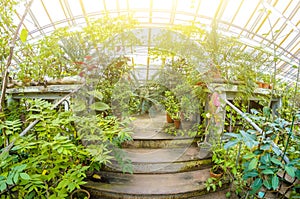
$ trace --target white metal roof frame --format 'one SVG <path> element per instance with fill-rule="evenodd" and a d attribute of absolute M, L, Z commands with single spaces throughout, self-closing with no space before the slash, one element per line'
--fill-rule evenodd
<path fill-rule="evenodd" d="M 298 70 L 300 63 L 300 4 L 300 0 L 34 0 L 32 5 L 23 25 L 29 32 L 29 39 L 34 40 L 44 36 L 63 26 L 84 26 L 92 20 L 100 17 L 107 13 L 113 16 L 128 14 L 132 16 L 139 21 L 141 27 L 169 27 L 175 25 L 184 24 L 199 23 L 210 26 L 213 19 L 217 20 L 219 25 L 219 29 L 224 34 L 238 37 L 246 45 L 240 50 L 244 50 L 249 46 L 259 46 L 272 52 L 275 51 L 280 58 L 277 64 L 278 70 L 281 72 L 277 75 L 285 80 L 295 82 L 297 79 Z M 15 17 L 20 19 L 24 11 L 25 5 L 19 7 Z"/>

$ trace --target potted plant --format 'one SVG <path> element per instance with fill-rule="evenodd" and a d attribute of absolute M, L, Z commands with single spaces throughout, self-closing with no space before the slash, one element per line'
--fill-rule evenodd
<path fill-rule="evenodd" d="M 90 194 L 87 190 L 83 189 L 76 189 L 78 190 L 73 191 L 70 197 L 72 199 L 79 199 L 81 198 L 88 199 L 90 198 Z"/>
<path fill-rule="evenodd" d="M 210 177 L 217 178 L 221 178 L 223 176 L 224 172 L 223 168 L 219 165 L 214 165 L 210 170 Z"/>
<path fill-rule="evenodd" d="M 166 113 L 167 115 L 167 119 L 169 118 L 168 122 L 172 122 L 173 120 L 177 120 L 177 122 L 179 118 L 180 119 L 179 115 L 180 116 L 179 112 L 180 110 L 180 106 L 174 94 L 170 91 L 165 91 L 165 98 L 163 102 L 163 103 L 165 106 Z"/>
<path fill-rule="evenodd" d="M 173 119 L 175 128 L 178 129 L 180 128 L 181 124 L 181 119 L 180 115 L 181 115 L 178 111 L 177 114 L 170 117 Z"/>
<path fill-rule="evenodd" d="M 219 178 L 223 175 L 226 170 L 226 163 L 225 165 L 226 159 L 225 161 L 226 155 L 226 151 L 223 147 L 221 142 L 214 142 L 211 148 L 212 154 L 212 159 L 213 165 L 211 169 L 210 168 L 210 173 L 211 177 L 218 178 Z"/>
<path fill-rule="evenodd" d="M 260 72 L 259 75 L 258 79 L 256 83 L 257 83 L 259 88 L 271 89 L 269 88 L 271 88 L 270 81 L 271 83 L 271 76 L 268 74 L 267 74 Z"/>

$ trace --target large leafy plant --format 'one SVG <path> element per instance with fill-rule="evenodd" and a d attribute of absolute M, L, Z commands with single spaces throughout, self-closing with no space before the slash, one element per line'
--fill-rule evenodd
<path fill-rule="evenodd" d="M 127 127 L 131 119 L 125 119 L 121 121 L 116 117 L 109 114 L 110 112 L 110 108 L 107 104 L 102 101 L 103 97 L 102 92 L 95 90 L 84 90 L 80 92 L 74 100 L 72 108 L 74 112 L 75 116 L 74 115 L 75 120 L 74 121 L 77 129 L 78 135 L 81 140 L 83 145 L 86 146 L 87 150 L 92 156 L 90 160 L 91 168 L 100 169 L 99 166 L 104 165 L 111 164 L 111 159 L 115 158 L 121 166 L 123 172 L 132 172 L 131 163 L 130 161 L 124 158 L 118 149 L 123 142 L 133 139 L 131 137 L 131 130 Z"/>
<path fill-rule="evenodd" d="M 12 121 L 6 120 L 0 123 L 6 130 L 6 134 L 1 134 L 1 138 L 10 142 L 16 138 L 15 145 L 10 151 L 5 150 L 3 142 L 1 145 L 1 163 L 0 168 L 1 172 L 0 179 L 0 189 L 2 197 L 33 198 L 64 198 L 68 196 L 70 192 L 84 184 L 85 172 L 89 167 L 83 165 L 84 161 L 89 158 L 90 154 L 85 150 L 83 146 L 78 144 L 76 137 L 76 132 L 72 124 L 73 120 L 71 112 L 61 112 L 51 109 L 52 105 L 50 103 L 40 100 L 26 100 L 25 106 L 27 113 L 21 122 L 18 118 Z M 31 130 L 28 136 L 20 138 L 18 134 L 31 122 L 37 118 L 41 120 L 32 131 Z M 20 123 L 23 125 L 22 129 Z"/>
<path fill-rule="evenodd" d="M 134 34 L 129 31 L 131 29 L 138 23 L 130 17 L 126 16 L 111 17 L 106 15 L 101 18 L 96 20 L 91 20 L 88 26 L 80 29 L 74 30 L 68 27 L 59 28 L 52 33 L 34 42 L 30 41 L 24 43 L 16 53 L 20 59 L 20 63 L 13 72 L 15 77 L 16 75 L 25 85 L 33 81 L 43 82 L 44 80 L 61 78 L 74 75 L 81 75 L 92 68 L 100 68 L 104 70 L 110 67 L 116 63 L 113 59 L 117 57 L 114 53 L 115 46 L 126 45 L 131 45 L 138 42 Z"/>
<path fill-rule="evenodd" d="M 86 96 L 89 103 L 92 95 L 96 99 L 86 107 L 85 112 L 89 109 L 101 112 L 88 117 L 88 115 L 74 116 L 74 113 L 70 111 L 60 111 L 60 109 L 52 109 L 52 104 L 42 100 L 22 100 L 22 105 L 27 113 L 21 121 L 14 116 L 14 121 L 5 120 L 1 121 L 0 126 L 5 130 L 6 134 L 1 133 L 1 143 L 0 186 L 0 192 L 3 198 L 14 196 L 20 198 L 64 198 L 68 197 L 70 193 L 85 183 L 86 172 L 100 169 L 104 165 L 110 163 L 112 156 L 116 156 L 116 160 L 120 163 L 125 172 L 131 172 L 131 165 L 129 161 L 124 159 L 120 152 L 114 149 L 120 146 L 122 142 L 130 139 L 129 129 L 126 128 L 126 121 L 120 122 L 115 118 L 111 116 L 103 117 L 102 112 L 110 107 L 101 102 L 102 94 L 96 91 L 88 91 Z M 32 130 L 24 137 L 19 137 L 19 133 L 30 123 L 36 119 L 40 120 Z M 3 147 L 16 139 L 15 145 L 10 151 L 6 151 Z"/>
<path fill-rule="evenodd" d="M 289 176 L 292 180 L 290 187 L 285 192 L 291 189 L 291 190 L 296 189 L 295 182 L 300 179 L 300 157 L 291 156 L 285 152 L 291 147 L 299 147 L 292 144 L 300 139 L 297 133 L 293 134 L 293 124 L 291 124 L 285 120 L 280 118 L 275 118 L 271 121 L 271 116 L 268 108 L 264 108 L 264 114 L 260 114 L 257 110 L 252 110 L 252 114 L 247 115 L 253 120 L 257 122 L 262 128 L 262 132 L 259 133 L 255 130 L 250 129 L 246 130 L 240 130 L 239 133 L 226 133 L 225 135 L 231 138 L 225 145 L 225 149 L 235 148 L 240 151 L 243 145 L 243 151 L 237 157 L 237 162 L 241 162 L 242 169 L 241 171 L 243 180 L 247 183 L 248 193 L 246 194 L 255 195 L 261 198 L 265 197 L 268 193 L 273 192 L 279 193 L 282 186 L 287 183 L 286 176 Z M 280 152 L 279 148 L 275 147 L 274 142 L 280 145 L 283 152 Z M 291 157 L 291 160 L 287 160 L 284 155 Z M 289 143 L 289 136 L 293 142 Z"/>

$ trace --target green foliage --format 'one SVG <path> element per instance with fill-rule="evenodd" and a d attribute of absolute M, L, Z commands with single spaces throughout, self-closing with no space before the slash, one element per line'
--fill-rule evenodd
<path fill-rule="evenodd" d="M 118 160 L 124 172 L 130 172 L 130 162 L 124 158 L 120 159 L 114 148 L 119 148 L 123 142 L 131 140 L 131 130 L 127 127 L 130 121 L 130 118 L 120 121 L 117 117 L 108 115 L 107 109 L 109 106 L 103 102 L 98 100 L 103 100 L 103 96 L 101 92 L 97 90 L 93 90 L 89 91 L 84 90 L 79 94 L 78 94 L 72 106 L 74 113 L 75 111 L 74 121 L 77 128 L 77 133 L 83 144 L 91 155 L 91 160 L 92 165 L 98 167 L 93 163 L 107 164 L 111 163 L 110 160 L 114 157 Z M 102 108 L 94 109 L 94 106 L 100 104 Z"/>
<path fill-rule="evenodd" d="M 297 112 L 298 109 L 299 111 L 300 105 L 299 101 L 300 103 L 299 96 L 300 98 L 299 92 L 300 94 L 299 89 L 295 91 L 296 84 L 292 86 L 285 83 L 277 85 L 279 86 L 277 90 L 281 98 L 281 101 L 282 103 L 278 110 L 278 112 L 283 119 L 284 117 L 287 121 L 291 122 L 293 117 L 293 113 Z"/>
<path fill-rule="evenodd" d="M 235 112 L 228 104 L 225 108 L 226 112 L 225 123 L 224 121 L 225 131 L 228 132 L 238 132 L 243 129 L 247 129 L 251 126 L 246 122 L 243 122 L 243 117 Z M 243 112 L 249 112 L 249 107 L 245 102 L 237 100 L 233 101 L 233 103 L 236 107 L 237 107 Z"/>
<path fill-rule="evenodd" d="M 15 11 L 15 6 L 17 5 L 17 1 L 15 0 L 8 0 L 4 1 L 0 1 L 0 11 L 1 15 L 0 22 L 0 30 L 1 34 L 0 43 L 0 71 L 3 71 L 6 63 L 6 59 L 8 58 L 10 50 L 9 48 L 9 44 L 11 41 L 14 34 L 14 29 L 15 31 L 16 27 L 13 22 L 13 17 L 12 17 Z"/>
<path fill-rule="evenodd" d="M 112 100 L 113 106 L 118 111 L 122 112 L 122 116 L 128 116 L 138 114 L 147 114 L 153 111 L 160 111 L 161 107 L 160 103 L 163 97 L 163 94 L 166 89 L 165 87 L 157 83 L 153 80 L 149 80 L 145 83 L 140 82 L 136 76 L 132 73 L 129 74 L 131 75 L 124 78 L 121 78 L 119 82 L 115 86 L 113 90 Z"/>
<path fill-rule="evenodd" d="M 223 185 L 223 183 L 221 179 L 217 178 L 216 178 L 211 177 L 207 179 L 204 185 L 205 185 L 207 191 L 216 191 L 217 187 L 220 187 L 220 189 Z"/>
<path fill-rule="evenodd" d="M 131 103 L 133 102 L 137 104 L 135 113 L 141 114 L 148 113 L 150 112 L 150 108 L 154 108 L 159 109 L 160 107 L 160 101 L 162 100 L 164 91 L 167 89 L 159 84 L 155 83 L 155 81 L 148 81 L 145 85 L 141 85 L 137 80 L 135 82 L 133 96 L 130 101 Z"/>
<path fill-rule="evenodd" d="M 41 119 L 34 130 L 32 130 L 28 136 L 22 138 L 18 136 L 21 130 L 22 123 L 18 120 L 10 121 L 7 120 L 1 124 L 5 129 L 6 135 L 2 134 L 2 139 L 11 136 L 17 139 L 14 146 L 9 153 L 5 152 L 1 150 L 3 164 L 0 165 L 1 175 L 1 192 L 8 195 L 12 193 L 19 198 L 34 198 L 38 197 L 57 198 L 57 197 L 64 198 L 72 191 L 77 188 L 82 184 L 85 177 L 85 170 L 89 167 L 83 167 L 81 164 L 89 155 L 85 149 L 81 146 L 76 144 L 76 140 L 72 139 L 74 128 L 70 125 L 73 120 L 70 112 L 61 113 L 51 109 L 51 104 L 41 100 L 28 100 L 26 103 L 27 112 L 25 125 L 36 119 Z M 66 181 L 71 187 L 58 186 L 62 181 Z M 74 176 L 72 180 L 70 176 Z M 71 168 L 77 168 L 72 170 Z"/>
<path fill-rule="evenodd" d="M 27 33 L 26 29 L 22 30 L 20 37 L 22 42 L 21 48 L 16 50 L 16 54 L 20 58 L 18 71 L 15 75 L 27 86 L 33 80 L 40 82 L 50 78 L 57 79 L 69 76 L 78 75 L 82 75 L 96 68 L 103 70 L 103 73 L 98 73 L 108 77 L 104 80 L 116 83 L 117 76 L 123 69 L 119 66 L 120 62 L 113 57 L 111 53 L 117 45 L 123 44 L 124 45 L 131 45 L 136 44 L 139 42 L 135 35 L 129 31 L 131 29 L 138 23 L 130 17 L 126 16 L 120 16 L 113 18 L 105 15 L 104 17 L 94 21 L 91 20 L 88 26 L 80 30 L 79 29 L 75 31 L 68 27 L 59 28 L 49 35 L 48 35 L 33 43 L 26 42 Z M 2 44 L 4 48 L 7 42 Z M 112 72 L 114 68 L 116 73 Z"/>
<path fill-rule="evenodd" d="M 62 112 L 51 108 L 52 104 L 42 100 L 23 100 L 22 103 L 26 110 L 25 120 L 21 122 L 18 118 L 12 121 L 8 120 L 4 120 L 0 122 L 2 129 L 1 140 L 8 140 L 8 144 L 14 138 L 16 138 L 15 146 L 8 152 L 4 152 L 3 148 L 6 144 L 1 141 L 0 186 L 0 191 L 4 197 L 11 197 L 11 194 L 19 198 L 67 198 L 72 191 L 79 188 L 83 185 L 87 170 L 100 169 L 103 164 L 107 164 L 112 157 L 111 146 L 119 146 L 124 141 L 131 139 L 129 129 L 126 128 L 127 121 L 119 122 L 115 117 L 102 117 L 101 114 L 93 117 L 81 116 L 83 117 L 74 116 L 72 112 L 68 111 Z M 24 138 L 18 135 L 28 124 L 37 119 L 41 120 Z M 97 91 L 93 91 L 87 96 L 92 96 L 99 100 L 103 96 Z M 124 160 L 123 166 L 126 172 L 130 172 L 130 163 Z M 94 143 L 86 143 L 87 140 Z M 9 112 L 7 116 L 9 119 Z"/>
<path fill-rule="evenodd" d="M 20 35 L 20 39 L 23 43 L 26 42 L 28 35 L 28 31 L 26 29 L 22 29 Z"/>
<path fill-rule="evenodd" d="M 176 136 L 183 136 L 185 135 L 185 131 L 184 131 L 180 129 L 175 129 L 177 128 L 173 125 L 166 125 L 163 130 L 164 132 L 165 133 Z"/>
<path fill-rule="evenodd" d="M 27 173 L 23 172 L 27 166 L 26 164 L 22 164 L 20 165 L 16 165 L 10 168 L 11 169 L 7 172 L 2 173 L 0 177 L 1 181 L 0 182 L 0 192 L 2 192 L 7 189 L 7 187 L 11 186 L 18 183 L 21 180 L 26 180 L 26 181 L 30 180 L 30 176 Z M 3 155 L 1 155 L 5 160 L 8 154 L 7 153 Z"/>
<path fill-rule="evenodd" d="M 172 119 L 179 119 L 180 115 L 179 110 L 180 112 L 180 105 L 174 94 L 170 91 L 165 91 L 165 97 L 166 97 L 163 103 L 165 107 L 166 112 L 169 114 Z"/>
<path fill-rule="evenodd" d="M 296 156 L 290 156 L 291 161 L 287 162 L 283 161 L 283 155 L 273 146 L 273 142 L 278 143 L 286 141 L 279 139 L 283 136 L 292 133 L 292 140 L 299 140 L 299 137 L 290 130 L 292 128 L 288 122 L 280 118 L 275 118 L 271 120 L 271 114 L 265 107 L 262 114 L 253 110 L 251 115 L 248 115 L 252 120 L 257 122 L 261 127 L 265 135 L 254 130 L 250 129 L 246 131 L 240 130 L 240 133 L 225 133 L 225 136 L 232 138 L 223 146 L 226 149 L 236 148 L 237 145 L 244 145 L 245 147 L 242 155 L 237 157 L 237 161 L 241 163 L 242 170 L 241 171 L 243 180 L 245 181 L 250 188 L 249 195 L 265 195 L 267 192 L 278 191 L 283 181 L 285 181 L 280 173 L 283 172 L 290 176 L 293 179 L 299 180 L 300 176 L 296 174 L 299 173 L 300 165 L 300 158 Z M 292 142 L 282 147 L 283 152 L 288 147 L 297 147 Z M 288 188 L 294 189 L 295 183 Z M 261 188 L 266 191 L 261 192 Z"/>
<path fill-rule="evenodd" d="M 132 163 L 130 159 L 126 159 L 126 154 L 122 149 L 120 150 L 117 148 L 113 148 L 113 151 L 115 159 L 118 163 L 122 169 L 123 173 L 127 173 L 125 172 L 132 174 L 133 172 L 133 167 Z"/>
<path fill-rule="evenodd" d="M 173 52 L 181 52 L 177 54 L 183 56 L 196 62 L 196 65 L 200 71 L 209 71 L 208 77 L 211 77 L 213 72 L 217 70 L 221 73 L 222 77 L 228 80 L 238 80 L 243 81 L 243 85 L 240 85 L 244 91 L 243 95 L 253 93 L 253 88 L 255 88 L 255 81 L 260 75 L 262 70 L 262 66 L 271 64 L 273 60 L 268 52 L 261 48 L 256 48 L 252 50 L 255 52 L 256 56 L 249 52 L 245 51 L 241 52 L 240 50 L 242 43 L 238 41 L 238 38 L 226 36 L 217 31 L 217 24 L 214 20 L 213 27 L 210 29 L 205 28 L 202 24 L 182 25 L 175 26 L 171 29 L 184 35 L 180 37 L 177 40 L 170 36 L 170 33 L 162 34 L 163 42 L 159 43 L 160 48 L 173 49 L 172 47 L 178 45 L 174 48 Z M 206 81 L 212 81 L 212 78 L 206 78 Z M 194 41 L 192 42 L 184 37 L 185 36 Z M 191 52 L 185 49 L 191 49 Z"/>

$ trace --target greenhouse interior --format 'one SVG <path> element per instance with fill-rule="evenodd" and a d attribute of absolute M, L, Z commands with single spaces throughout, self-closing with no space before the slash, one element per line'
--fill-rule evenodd
<path fill-rule="evenodd" d="M 300 101 L 299 84 L 300 62 L 300 0 L 0 0 L 0 57 L 1 77 L 0 114 L 0 199 L 62 198 L 139 199 L 214 199 L 300 198 Z"/>

